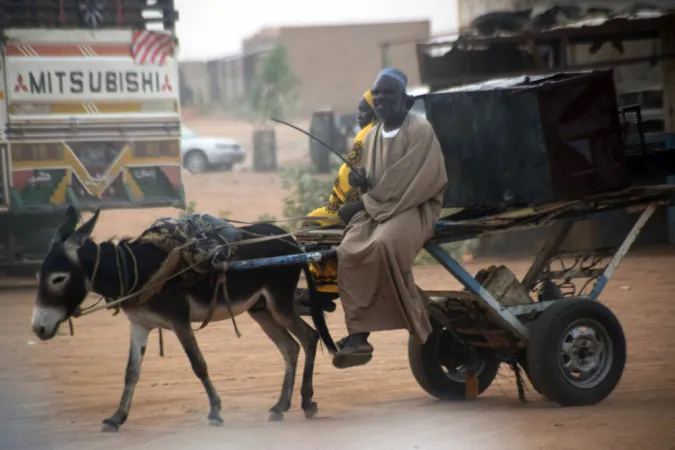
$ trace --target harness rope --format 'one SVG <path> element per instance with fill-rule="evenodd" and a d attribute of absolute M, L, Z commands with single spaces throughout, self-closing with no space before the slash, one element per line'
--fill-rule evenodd
<path fill-rule="evenodd" d="M 162 280 L 146 286 L 136 292 L 128 291 L 131 293 L 124 295 L 124 288 L 120 292 L 122 297 L 110 302 L 107 302 L 103 305 L 99 305 L 100 300 L 94 305 L 85 309 L 80 309 L 74 317 L 79 317 L 93 313 L 105 309 L 119 308 L 119 305 L 139 295 L 165 283 L 169 280 L 185 273 L 203 263 L 205 261 L 199 261 L 188 266 Z M 242 241 L 228 243 L 217 246 L 210 251 L 207 256 L 211 258 L 215 256 L 216 252 L 224 248 L 242 246 L 290 237 L 294 237 L 312 231 L 319 230 L 334 226 L 334 224 L 319 226 L 307 227 L 297 231 L 280 235 L 263 235 L 255 238 Z M 213 298 L 217 299 L 217 291 L 221 284 L 225 275 L 221 275 L 216 283 L 211 303 L 207 312 L 207 317 L 198 330 L 200 330 L 209 323 L 212 317 L 215 307 Z M 95 243 L 97 251 L 95 265 L 91 283 L 93 289 L 95 277 L 97 274 L 100 261 L 100 246 Z M 238 338 L 240 334 L 232 313 L 228 294 L 227 296 L 226 289 L 222 289 Z M 138 266 L 135 257 L 133 258 L 135 275 L 134 286 L 138 283 Z M 203 239 L 196 239 L 176 248 L 178 250 L 197 243 Z M 317 220 L 321 220 L 323 218 L 313 217 L 306 217 L 306 219 Z M 120 270 L 119 259 L 116 255 L 118 268 L 118 275 Z M 252 222 L 249 224 L 269 223 L 273 223 L 273 221 L 256 223 Z M 243 223 L 240 221 L 228 220 L 228 222 L 237 223 Z M 212 231 L 216 231 L 226 225 L 214 228 Z M 121 287 L 123 282 L 120 273 L 120 281 Z M 291 220 L 301 220 L 304 218 L 297 218 Z M 256 233 L 247 232 L 250 234 L 256 235 Z M 127 251 L 132 252 L 127 247 Z M 246 230 L 239 230 L 246 232 Z"/>
<path fill-rule="evenodd" d="M 71 336 L 74 335 L 72 317 L 76 318 L 102 310 L 115 308 L 113 316 L 119 315 L 120 309 L 120 304 L 166 282 L 170 279 L 185 273 L 203 262 L 195 263 L 164 279 L 133 293 L 137 286 L 139 281 L 138 262 L 128 243 L 123 242 L 121 247 L 112 243 L 115 247 L 116 261 L 120 283 L 120 295 L 123 297 L 109 303 L 107 298 L 102 295 L 92 306 L 85 308 L 78 307 L 68 320 Z M 225 282 L 225 274 L 221 272 L 216 281 L 211 301 L 208 308 L 206 318 L 196 331 L 201 330 L 209 324 L 214 314 L 217 303 L 218 289 L 222 287 L 223 297 L 231 319 L 236 336 L 240 339 L 241 335 L 231 308 L 231 302 L 227 288 L 223 286 Z M 239 231 L 258 237 L 237 243 L 239 245 L 249 244 L 288 237 L 294 237 L 305 232 L 323 229 L 331 227 L 336 224 L 329 224 L 324 226 L 306 227 L 293 233 L 289 233 L 282 235 L 265 236 L 246 230 L 239 229 Z M 124 280 L 121 271 L 118 248 L 128 252 L 132 260 L 134 272 L 134 279 L 133 284 L 129 291 L 125 291 Z M 305 216 L 281 220 L 250 222 L 234 220 L 227 220 L 228 222 L 249 225 L 282 223 L 284 222 L 331 220 L 336 217 Z M 96 249 L 96 254 L 90 282 L 93 291 L 100 266 L 100 260 L 101 252 L 100 245 L 92 241 Z M 160 356 L 164 357 L 163 338 L 162 328 L 158 329 L 159 336 Z M 234 246 L 235 242 L 215 247 L 208 256 L 213 257 L 218 249 Z M 200 242 L 202 239 L 197 239 L 177 248 L 179 249 Z M 287 242 L 300 250 L 302 248 L 294 242 Z M 212 231 L 216 231 L 224 226 L 215 227 Z M 107 300 L 104 305 L 99 306 L 103 300 Z M 125 296 L 126 292 L 130 293 Z"/>

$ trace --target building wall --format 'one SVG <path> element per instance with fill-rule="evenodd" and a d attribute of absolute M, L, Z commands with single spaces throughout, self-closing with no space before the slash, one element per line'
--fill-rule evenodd
<path fill-rule="evenodd" d="M 348 113 L 356 110 L 356 106 L 364 91 L 370 87 L 382 66 L 382 53 L 380 43 L 395 41 L 416 41 L 428 39 L 430 35 L 430 21 L 410 22 L 343 25 L 338 26 L 286 27 L 279 29 L 278 42 L 286 47 L 290 66 L 294 73 L 300 80 L 301 115 L 308 116 L 318 108 L 331 108 L 340 113 Z M 419 73 L 414 42 L 392 46 L 390 53 L 390 64 L 400 69 L 408 76 L 410 85 L 419 84 Z"/>
<path fill-rule="evenodd" d="M 208 102 L 210 95 L 209 77 L 208 76 L 206 66 L 206 62 L 202 61 L 181 61 L 179 64 L 179 69 L 183 75 L 185 84 L 188 86 L 191 91 L 192 97 L 192 104 L 187 106 L 204 107 Z"/>
<path fill-rule="evenodd" d="M 234 111 L 253 77 L 260 58 L 275 45 L 285 45 L 291 69 L 300 82 L 299 91 L 301 102 L 299 114 L 307 118 L 317 109 L 330 108 L 339 113 L 355 112 L 363 92 L 371 86 L 382 65 L 381 43 L 405 41 L 391 46 L 389 50 L 389 64 L 400 69 L 408 76 L 411 87 L 420 83 L 415 43 L 430 38 L 430 21 L 408 22 L 300 27 L 285 27 L 274 29 L 265 29 L 242 42 L 243 54 L 216 59 L 201 63 L 203 73 L 199 77 L 185 76 L 186 84 L 193 89 L 197 86 L 210 107 L 225 111 Z"/>
<path fill-rule="evenodd" d="M 185 74 L 185 83 L 194 91 L 198 91 L 200 95 L 194 94 L 195 104 L 198 98 L 203 99 L 201 105 L 194 104 L 200 107 L 214 109 L 224 112 L 233 112 L 238 109 L 238 105 L 243 97 L 250 82 L 260 57 L 264 52 L 237 55 L 205 61 L 198 61 L 186 63 L 181 63 L 180 67 Z"/>

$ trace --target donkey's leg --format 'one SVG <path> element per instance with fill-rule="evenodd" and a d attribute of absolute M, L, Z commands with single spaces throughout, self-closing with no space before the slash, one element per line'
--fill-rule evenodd
<path fill-rule="evenodd" d="M 140 376 L 141 365 L 146 349 L 149 334 L 151 330 L 145 326 L 131 321 L 130 346 L 127 366 L 126 368 L 124 389 L 118 410 L 109 418 L 104 420 L 102 431 L 118 431 L 120 426 L 126 421 L 129 413 L 135 388 Z"/>
<path fill-rule="evenodd" d="M 301 406 L 307 418 L 312 418 L 318 413 L 318 405 L 313 400 L 313 373 L 317 346 L 319 338 L 318 333 L 299 317 L 295 313 L 291 314 L 274 310 L 272 311 L 273 316 L 280 324 L 288 329 L 298 340 L 303 348 L 305 355 L 305 359 L 301 389 Z"/>
<path fill-rule="evenodd" d="M 285 364 L 285 371 L 280 396 L 278 402 L 270 409 L 268 419 L 271 421 L 279 421 L 283 420 L 283 414 L 290 409 L 299 352 L 299 345 L 292 337 L 285 328 L 278 323 L 266 309 L 261 311 L 249 311 L 250 315 L 260 326 L 267 335 L 274 343 L 282 354 Z"/>
<path fill-rule="evenodd" d="M 208 418 L 211 425 L 218 426 L 222 425 L 224 420 L 220 417 L 221 405 L 221 400 L 217 393 L 215 388 L 208 375 L 208 371 L 207 366 L 192 329 L 189 322 L 185 323 L 173 323 L 173 329 L 190 361 L 194 373 L 202 383 L 209 399 L 210 407 L 210 411 Z"/>

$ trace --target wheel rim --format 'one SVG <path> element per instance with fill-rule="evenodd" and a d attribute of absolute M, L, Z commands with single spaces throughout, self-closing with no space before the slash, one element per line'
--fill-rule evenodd
<path fill-rule="evenodd" d="M 560 340 L 558 348 L 558 362 L 559 368 L 570 384 L 581 389 L 592 389 L 605 379 L 611 368 L 613 360 L 613 343 L 606 329 L 597 321 L 590 319 L 581 319 L 574 322 L 567 327 Z"/>
<path fill-rule="evenodd" d="M 204 158 L 199 155 L 194 155 L 189 158 L 188 163 L 188 169 L 192 172 L 204 172 L 206 164 Z"/>
<path fill-rule="evenodd" d="M 455 360 L 447 357 L 448 353 L 452 351 L 453 347 L 457 346 L 451 334 L 443 328 L 436 338 L 436 349 L 437 359 L 446 377 L 452 381 L 458 383 L 465 383 L 470 368 L 464 358 L 458 358 Z M 474 375 L 478 377 L 483 371 L 486 365 L 485 361 L 481 358 Z"/>

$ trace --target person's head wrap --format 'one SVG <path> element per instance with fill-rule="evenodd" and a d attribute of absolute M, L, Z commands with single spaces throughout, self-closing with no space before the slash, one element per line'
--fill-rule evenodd
<path fill-rule="evenodd" d="M 368 105 L 372 108 L 374 108 L 374 105 L 372 93 L 370 90 L 368 90 L 364 93 L 363 97 L 366 101 Z"/>
<path fill-rule="evenodd" d="M 392 78 L 400 83 L 404 89 L 407 88 L 407 84 L 408 80 L 406 75 L 401 71 L 397 69 L 393 68 L 386 68 L 381 70 L 377 78 L 386 77 Z"/>

